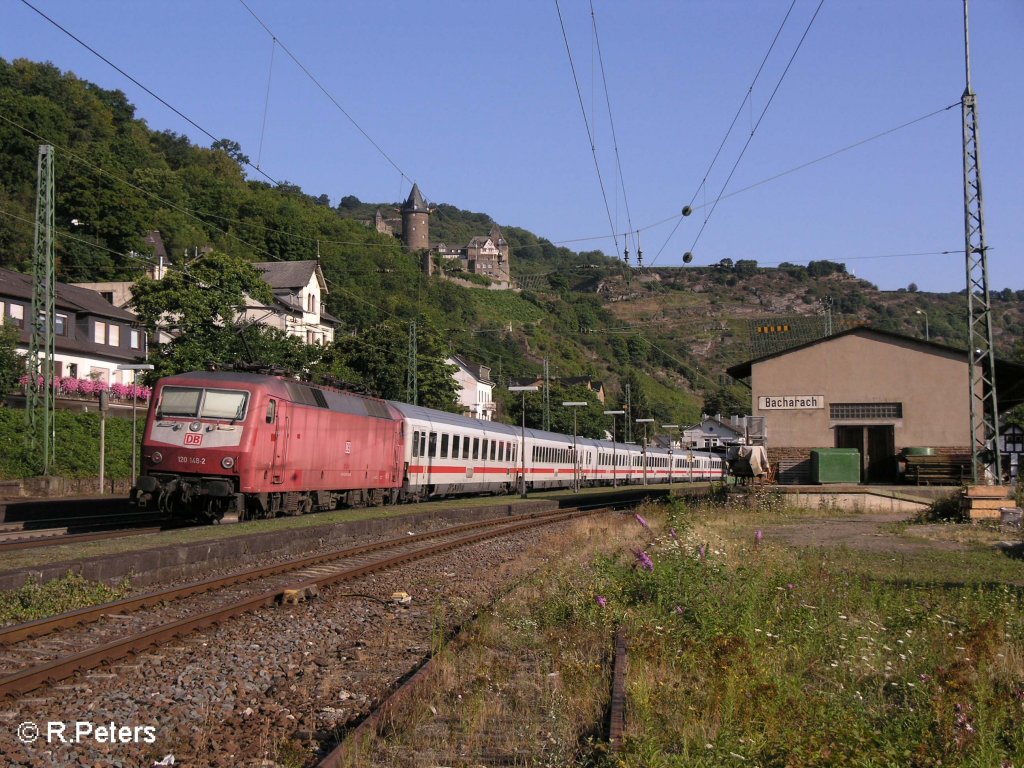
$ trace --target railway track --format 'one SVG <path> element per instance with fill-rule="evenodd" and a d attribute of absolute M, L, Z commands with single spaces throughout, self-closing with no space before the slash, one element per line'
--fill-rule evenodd
<path fill-rule="evenodd" d="M 492 538 L 600 511 L 570 509 L 487 520 L 328 552 L 219 577 L 11 627 L 0 630 L 0 697 L 18 696 L 46 684 L 150 648 L 254 610 L 280 602 L 290 595 L 310 595 L 323 587 Z"/>
<path fill-rule="evenodd" d="M 23 549 L 78 543 L 159 532 L 165 529 L 161 526 L 135 527 L 77 533 L 71 531 L 66 527 L 39 528 L 27 529 L 14 527 L 22 524 L 14 523 L 10 524 L 0 524 L 0 553 Z M 151 518 L 154 522 L 160 518 Z"/>

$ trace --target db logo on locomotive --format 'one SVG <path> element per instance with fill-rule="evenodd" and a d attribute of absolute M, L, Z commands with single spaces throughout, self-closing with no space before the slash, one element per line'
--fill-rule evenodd
<path fill-rule="evenodd" d="M 191 445 L 198 446 L 202 444 L 203 434 L 187 433 L 184 436 L 184 445 Z"/>

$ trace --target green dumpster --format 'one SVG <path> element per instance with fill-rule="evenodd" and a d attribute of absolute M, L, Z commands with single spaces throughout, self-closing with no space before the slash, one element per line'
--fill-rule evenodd
<path fill-rule="evenodd" d="M 811 463 L 810 482 L 816 484 L 841 483 L 856 484 L 860 483 L 861 475 L 861 460 L 859 451 L 854 448 L 821 448 L 811 450 Z"/>

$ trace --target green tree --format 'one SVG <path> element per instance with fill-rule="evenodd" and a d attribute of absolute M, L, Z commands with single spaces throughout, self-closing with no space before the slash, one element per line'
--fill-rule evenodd
<path fill-rule="evenodd" d="M 26 358 L 18 354 L 16 350 L 19 338 L 19 331 L 16 326 L 0 323 L 0 394 L 0 406 L 4 405 L 5 399 L 1 396 L 14 390 L 18 384 L 21 376 L 26 372 Z"/>
<path fill-rule="evenodd" d="M 170 332 L 174 337 L 172 341 L 161 346 L 154 361 L 156 377 L 236 361 L 239 350 L 245 347 L 237 332 L 236 320 L 246 297 L 268 305 L 273 302 L 273 295 L 258 269 L 243 260 L 213 251 L 182 268 L 170 271 L 162 280 L 142 278 L 134 285 L 132 305 L 149 333 L 154 334 L 158 331 Z M 273 345 L 274 334 L 261 334 L 262 346 Z"/>
<path fill-rule="evenodd" d="M 337 339 L 326 351 L 314 374 L 321 380 L 334 379 L 357 385 L 374 395 L 391 400 L 406 402 L 409 350 L 409 328 L 408 324 L 389 321 Z M 439 332 L 427 320 L 417 320 L 417 405 L 451 411 L 457 411 L 457 385 L 453 375 L 457 368 L 447 363 L 447 348 Z"/>
<path fill-rule="evenodd" d="M 705 393 L 703 408 L 704 413 L 712 416 L 720 414 L 724 416 L 741 415 L 748 415 L 751 411 L 751 405 L 749 393 L 744 396 L 740 395 L 735 387 L 720 386 L 716 389 Z"/>

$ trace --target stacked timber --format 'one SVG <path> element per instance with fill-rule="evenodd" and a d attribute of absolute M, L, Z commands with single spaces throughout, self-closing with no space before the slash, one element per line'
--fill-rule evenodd
<path fill-rule="evenodd" d="M 990 486 L 982 485 L 969 485 L 964 489 L 961 501 L 961 510 L 970 521 L 985 520 L 1001 520 L 1001 509 L 1014 506 L 1009 500 L 1010 496 L 1008 486 L 994 485 Z"/>

